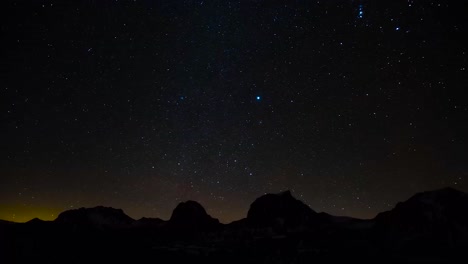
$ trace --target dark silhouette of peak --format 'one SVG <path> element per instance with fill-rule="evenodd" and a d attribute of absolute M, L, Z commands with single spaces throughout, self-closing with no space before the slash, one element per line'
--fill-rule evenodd
<path fill-rule="evenodd" d="M 1 220 L 0 218 L 0 225 L 4 225 L 15 224 L 15 222 L 8 221 L 6 220 Z"/>
<path fill-rule="evenodd" d="M 318 214 L 301 201 L 294 198 L 289 190 L 278 194 L 266 194 L 258 198 L 251 204 L 247 217 L 247 221 L 249 225 L 258 226 L 274 226 L 282 228 L 293 228 L 303 226 L 309 226 L 315 224 L 318 220 Z"/>
<path fill-rule="evenodd" d="M 468 194 L 457 190 L 453 188 L 444 188 L 442 189 L 419 193 L 413 196 L 405 202 L 398 203 L 395 208 L 390 211 L 381 213 L 375 218 L 378 229 L 394 235 L 404 234 L 404 236 L 427 238 L 436 238 L 442 241 L 446 241 L 448 239 L 453 242 L 459 238 L 468 238 Z"/>
<path fill-rule="evenodd" d="M 442 189 L 419 193 L 413 196 L 409 199 L 407 201 L 398 203 L 394 209 L 390 211 L 381 213 L 375 218 L 378 220 L 383 220 L 389 218 L 405 217 L 409 220 L 417 218 L 418 220 L 437 221 L 447 220 L 449 218 L 455 218 L 468 216 L 468 194 L 449 187 Z"/>
<path fill-rule="evenodd" d="M 218 219 L 213 218 L 209 215 L 206 212 L 202 205 L 197 202 L 193 201 L 187 201 L 178 204 L 176 208 L 174 209 L 171 217 L 168 223 L 173 227 L 184 229 L 196 229 L 203 230 L 210 229 L 214 228 L 220 224 Z"/>
<path fill-rule="evenodd" d="M 45 221 L 34 219 L 26 223 L 11 224 L 0 220 L 0 252 L 18 252 L 17 260 L 25 254 L 29 257 L 18 263 L 32 262 L 38 258 L 52 259 L 54 263 L 73 255 L 78 264 L 97 258 L 110 262 L 120 262 L 123 256 L 166 262 L 188 262 L 193 261 L 210 263 L 275 262 L 280 263 L 324 261 L 370 260 L 381 259 L 398 262 L 402 261 L 453 260 L 466 257 L 465 251 L 468 246 L 468 195 L 453 188 L 446 188 L 417 194 L 406 201 L 399 203 L 393 210 L 379 214 L 374 220 L 363 220 L 315 212 L 288 191 L 276 194 L 265 194 L 254 201 L 251 205 L 246 218 L 224 225 L 210 216 L 200 204 L 194 201 L 189 201 L 178 204 L 169 221 L 156 218 L 142 218 L 134 221 L 121 210 L 107 207 L 82 208 L 61 213 L 55 221 Z"/>
<path fill-rule="evenodd" d="M 34 218 L 25 223 L 32 224 L 38 224 L 46 222 L 38 218 Z"/>
<path fill-rule="evenodd" d="M 117 209 L 109 207 L 98 206 L 93 208 L 82 208 L 71 210 L 66 211 L 61 213 L 54 222 L 56 222 L 77 225 L 83 225 L 97 227 L 123 227 L 132 224 L 135 220 L 126 215 L 121 209 Z"/>
<path fill-rule="evenodd" d="M 439 189 L 431 191 L 429 191 L 418 193 L 411 197 L 407 202 L 419 200 L 421 202 L 439 202 L 443 203 L 448 201 L 449 200 L 454 199 L 458 199 L 464 197 L 466 197 L 467 194 L 463 192 L 457 190 L 451 187 L 447 187 L 445 188 Z"/>

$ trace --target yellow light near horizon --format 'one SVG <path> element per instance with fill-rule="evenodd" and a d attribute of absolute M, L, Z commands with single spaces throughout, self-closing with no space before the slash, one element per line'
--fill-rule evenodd
<path fill-rule="evenodd" d="M 4 205 L 0 204 L 0 219 L 20 223 L 29 221 L 32 219 L 37 218 L 48 221 L 56 219 L 58 215 L 62 210 L 55 208 L 42 207 L 19 205 Z"/>

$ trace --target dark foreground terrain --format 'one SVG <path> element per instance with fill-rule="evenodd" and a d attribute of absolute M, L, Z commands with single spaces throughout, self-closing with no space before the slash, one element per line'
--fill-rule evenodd
<path fill-rule="evenodd" d="M 309 263 L 341 260 L 382 262 L 407 261 L 422 262 L 468 260 L 468 194 L 450 188 L 416 194 L 408 200 L 398 204 L 393 210 L 382 213 L 372 220 L 362 220 L 317 213 L 287 192 L 262 196 L 252 203 L 246 218 L 229 224 L 222 224 L 207 214 L 201 205 L 193 201 L 182 203 L 175 208 L 170 220 L 144 218 L 135 220 L 124 214 L 123 210 L 103 207 L 85 208 L 63 212 L 53 221 L 32 220 L 26 223 L 15 223 L 0 221 L 0 263 L 110 263 L 115 262 L 186 263 Z"/>

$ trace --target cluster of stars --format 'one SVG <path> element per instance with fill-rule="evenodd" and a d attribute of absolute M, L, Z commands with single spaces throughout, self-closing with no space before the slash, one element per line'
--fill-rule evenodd
<path fill-rule="evenodd" d="M 160 3 L 144 1 L 66 5 L 57 0 L 46 4 L 11 4 L 12 16 L 3 25 L 6 48 L 9 52 L 3 61 L 8 67 L 2 78 L 0 113 L 3 129 L 0 199 L 11 202 L 11 206 L 0 209 L 0 218 L 20 219 L 21 208 L 40 208 L 48 218 L 70 207 L 105 205 L 123 208 L 133 217 L 149 216 L 167 218 L 177 203 L 189 199 L 200 201 L 212 215 L 226 222 L 244 217 L 250 203 L 262 193 L 291 189 L 295 195 L 316 210 L 336 214 L 370 218 L 415 192 L 452 185 L 467 191 L 466 172 L 467 125 L 468 106 L 463 95 L 468 57 L 463 9 L 454 2 L 430 1 L 394 3 L 355 1 L 349 4 L 326 1 L 300 2 L 295 5 L 249 1 L 219 1 L 215 3 L 167 0 Z"/>

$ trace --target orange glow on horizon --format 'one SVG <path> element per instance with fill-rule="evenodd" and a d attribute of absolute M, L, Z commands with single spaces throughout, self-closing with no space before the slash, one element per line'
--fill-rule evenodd
<path fill-rule="evenodd" d="M 15 222 L 21 223 L 29 221 L 35 218 L 39 218 L 39 219 L 48 221 L 55 220 L 57 217 L 63 210 L 57 208 L 41 207 L 21 205 L 0 205 L 0 219 Z"/>

